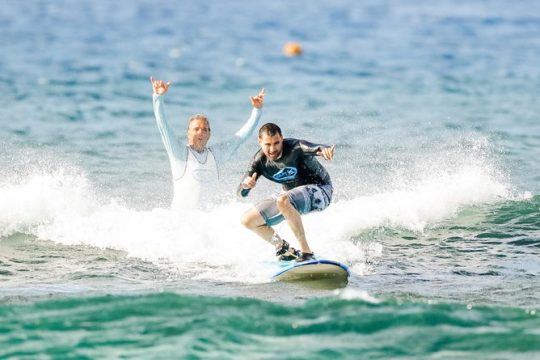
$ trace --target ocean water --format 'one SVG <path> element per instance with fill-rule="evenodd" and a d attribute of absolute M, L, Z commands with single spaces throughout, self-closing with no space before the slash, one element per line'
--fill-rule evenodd
<path fill-rule="evenodd" d="M 0 12 L 0 358 L 179 358 L 312 359 L 343 358 L 540 359 L 540 102 L 540 4 L 533 1 L 508 2 L 500 0 L 472 1 L 274 1 L 266 3 L 205 1 L 24 1 L 4 0 Z M 309 242 L 318 255 L 346 263 L 352 272 L 347 285 L 274 283 L 271 278 L 277 267 L 271 248 L 239 225 L 239 216 L 255 202 L 279 190 L 276 184 L 261 183 L 247 200 L 236 199 L 235 190 L 257 145 L 255 137 L 240 149 L 235 159 L 222 167 L 222 181 L 208 210 L 182 215 L 169 210 L 172 188 L 169 164 L 152 114 L 150 75 L 173 82 L 166 99 L 167 114 L 181 142 L 185 140 L 186 120 L 192 113 L 206 112 L 212 124 L 212 144 L 233 134 L 250 115 L 249 97 L 264 87 L 267 93 L 262 121 L 277 122 L 288 136 L 337 145 L 334 161 L 325 163 L 335 185 L 334 203 L 325 211 L 304 217 Z M 282 44 L 292 40 L 301 43 L 305 53 L 293 59 L 282 55 Z M 285 224 L 277 230 L 293 243 L 292 234 Z"/>

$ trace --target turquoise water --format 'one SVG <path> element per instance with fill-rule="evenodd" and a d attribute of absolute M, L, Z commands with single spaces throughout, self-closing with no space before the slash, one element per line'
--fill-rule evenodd
<path fill-rule="evenodd" d="M 170 4 L 150 1 L 81 2 L 47 1 L 5 2 L 0 9 L 0 235 L 0 358 L 367 358 L 530 359 L 540 357 L 540 279 L 540 121 L 540 65 L 540 7 L 536 2 L 466 1 L 338 1 L 322 5 L 307 1 L 256 4 L 239 1 Z M 152 114 L 149 75 L 173 81 L 166 102 L 168 116 L 183 142 L 186 119 L 193 113 L 204 111 L 212 123 L 212 143 L 235 132 L 250 114 L 249 97 L 265 86 L 267 93 L 263 121 L 277 122 L 287 135 L 338 145 L 335 160 L 326 164 L 335 185 L 335 201 L 326 211 L 304 217 L 308 238 L 317 254 L 345 263 L 353 273 L 347 285 L 274 283 L 270 277 L 277 269 L 271 249 L 240 226 L 239 217 L 254 202 L 277 190 L 272 184 L 261 184 L 245 202 L 233 194 L 252 153 L 258 148 L 255 139 L 240 150 L 236 159 L 222 168 L 223 181 L 208 212 L 181 216 L 167 209 L 173 194 L 169 166 Z M 305 54 L 295 59 L 281 55 L 282 45 L 291 39 L 302 44 Z M 277 229 L 287 240 L 293 236 L 285 224 Z"/>
<path fill-rule="evenodd" d="M 467 307 L 456 304 L 432 304 L 391 301 L 324 299 L 309 300 L 301 306 L 289 306 L 245 298 L 221 298 L 185 296 L 164 293 L 126 297 L 75 298 L 41 302 L 30 305 L 1 306 L 0 312 L 6 321 L 0 328 L 3 335 L 1 343 L 7 357 L 60 356 L 79 358 L 96 358 L 106 353 L 109 357 L 184 358 L 317 358 L 324 359 L 332 357 L 365 358 L 383 358 L 394 357 L 421 358 L 434 353 L 439 358 L 500 358 L 505 357 L 530 358 L 540 350 L 538 340 L 540 320 L 532 313 L 513 308 Z"/>

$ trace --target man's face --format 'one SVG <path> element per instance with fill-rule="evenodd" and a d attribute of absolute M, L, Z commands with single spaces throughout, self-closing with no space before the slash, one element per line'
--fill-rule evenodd
<path fill-rule="evenodd" d="M 210 137 L 210 129 L 206 121 L 200 119 L 196 119 L 191 121 L 189 125 L 187 134 L 188 140 L 189 145 L 198 150 L 202 150 L 206 145 Z"/>
<path fill-rule="evenodd" d="M 276 160 L 280 158 L 282 154 L 283 142 L 283 138 L 280 134 L 276 134 L 272 136 L 267 134 L 263 134 L 258 140 L 262 150 L 268 159 L 272 160 Z"/>

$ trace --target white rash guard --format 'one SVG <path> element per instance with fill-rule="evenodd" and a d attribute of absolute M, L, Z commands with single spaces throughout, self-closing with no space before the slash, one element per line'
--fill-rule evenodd
<path fill-rule="evenodd" d="M 179 143 L 167 121 L 164 109 L 163 95 L 153 94 L 153 110 L 161 137 L 169 158 L 173 178 L 174 190 L 172 205 L 172 210 L 200 208 L 211 196 L 219 179 L 219 164 L 228 161 L 237 150 L 246 140 L 257 126 L 261 116 L 262 109 L 253 108 L 251 115 L 245 124 L 236 133 L 232 138 L 209 147 L 205 147 L 202 152 L 198 152 L 187 145 L 183 145 Z"/>

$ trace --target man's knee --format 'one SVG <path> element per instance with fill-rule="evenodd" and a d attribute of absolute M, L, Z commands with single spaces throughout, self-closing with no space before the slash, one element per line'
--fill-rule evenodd
<path fill-rule="evenodd" d="M 277 198 L 276 203 L 276 204 L 279 210 L 282 211 L 282 210 L 287 208 L 290 204 L 290 201 L 287 195 L 281 195 Z"/>
<path fill-rule="evenodd" d="M 241 224 L 246 227 L 251 229 L 261 225 L 260 222 L 261 224 L 262 219 L 260 215 L 256 210 L 252 209 L 244 213 L 244 214 L 241 218 Z"/>
<path fill-rule="evenodd" d="M 251 217 L 249 214 L 249 212 L 245 212 L 241 218 L 241 224 L 245 227 L 250 228 L 251 222 L 252 222 Z"/>

